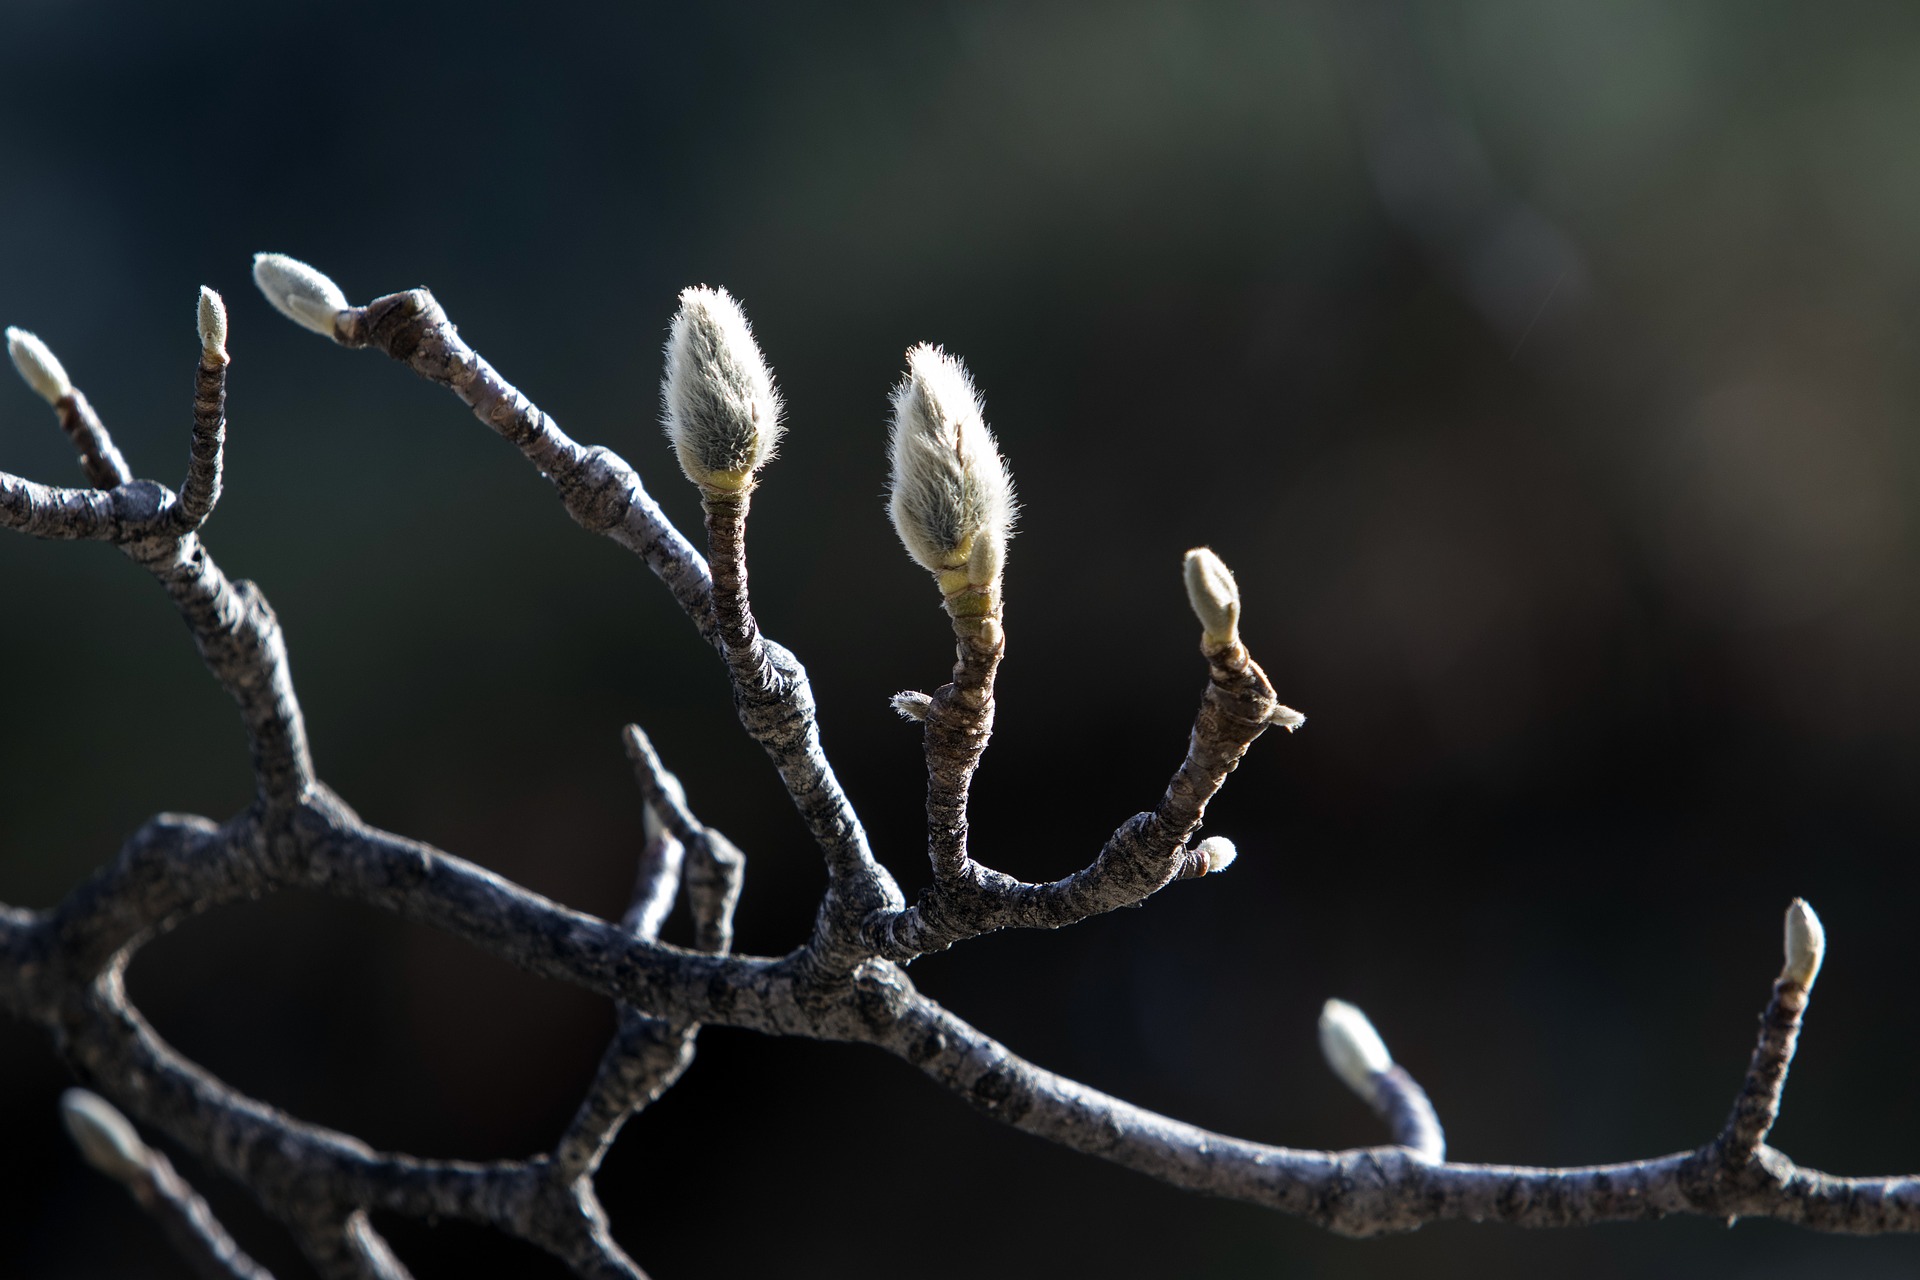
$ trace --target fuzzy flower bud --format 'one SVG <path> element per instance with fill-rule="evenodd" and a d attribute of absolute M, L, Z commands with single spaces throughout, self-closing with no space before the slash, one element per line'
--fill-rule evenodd
<path fill-rule="evenodd" d="M 907 372 L 892 394 L 893 412 L 890 440 L 890 513 L 896 532 L 913 559 L 940 578 L 942 589 L 950 595 L 967 587 L 990 587 L 999 580 L 1017 508 L 1010 477 L 984 420 L 981 402 L 962 363 L 939 348 L 923 343 L 907 352 Z"/>
<path fill-rule="evenodd" d="M 917 691 L 902 691 L 891 696 L 890 703 L 893 709 L 902 719 L 913 722 L 924 722 L 930 713 L 932 702 L 930 695 Z"/>
<path fill-rule="evenodd" d="M 1240 608 L 1240 597 L 1234 577 L 1222 560 L 1208 548 L 1202 547 L 1187 551 L 1184 563 L 1184 579 L 1192 609 L 1202 624 L 1206 644 L 1211 648 L 1224 648 L 1236 642 Z"/>
<path fill-rule="evenodd" d="M 150 1158 L 148 1149 L 126 1117 L 102 1097 L 86 1089 L 70 1088 L 60 1098 L 62 1118 L 68 1133 L 87 1162 L 96 1169 L 122 1182 L 127 1182 L 145 1172 Z"/>
<path fill-rule="evenodd" d="M 54 404 L 74 391 L 63 365 L 34 333 L 10 326 L 5 332 L 9 354 L 19 374 L 33 390 L 50 404 Z"/>
<path fill-rule="evenodd" d="M 1795 898 L 1789 906 L 1785 920 L 1785 966 L 1782 977 L 1804 988 L 1811 988 L 1823 963 L 1825 944 L 1824 927 L 1805 899 Z"/>
<path fill-rule="evenodd" d="M 1383 1041 L 1365 1014 L 1353 1004 L 1331 998 L 1325 1004 L 1318 1023 L 1319 1040 L 1324 1057 L 1335 1074 L 1353 1091 L 1371 1104 L 1377 1097 L 1376 1075 L 1392 1067 L 1393 1061 Z"/>
<path fill-rule="evenodd" d="M 256 284 L 276 310 L 299 325 L 323 336 L 334 338 L 337 315 L 350 307 L 343 292 L 333 280 L 306 263 L 282 254 L 261 253 L 255 255 L 253 273 Z"/>
<path fill-rule="evenodd" d="M 663 424 L 687 477 L 705 490 L 738 491 L 751 485 L 754 473 L 772 457 L 783 430 L 780 420 L 781 404 L 768 368 L 741 307 L 725 290 L 698 286 L 682 291 L 665 350 L 665 372 L 662 383 Z"/>
<path fill-rule="evenodd" d="M 208 287 L 201 286 L 198 303 L 198 328 L 205 359 L 216 366 L 227 362 L 226 344 L 228 325 L 226 309 L 220 295 Z"/>
<path fill-rule="evenodd" d="M 1237 858 L 1237 848 L 1230 839 L 1216 836 L 1206 838 L 1194 846 L 1193 852 L 1205 858 L 1206 873 L 1211 874 L 1225 871 Z"/>

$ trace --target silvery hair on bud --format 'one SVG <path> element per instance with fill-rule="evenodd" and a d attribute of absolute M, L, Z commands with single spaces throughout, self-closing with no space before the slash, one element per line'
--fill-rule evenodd
<path fill-rule="evenodd" d="M 1232 841 L 1225 837 L 1215 836 L 1206 838 L 1193 847 L 1193 852 L 1204 856 L 1206 874 L 1212 874 L 1223 872 L 1237 860 L 1238 852 Z"/>
<path fill-rule="evenodd" d="M 663 425 L 689 478 L 697 484 L 736 488 L 771 457 L 784 428 L 780 422 L 781 405 L 771 374 L 740 305 L 723 289 L 695 286 L 682 291 L 665 350 L 665 371 L 662 383 Z"/>
<path fill-rule="evenodd" d="M 1795 898 L 1788 908 L 1785 921 L 1785 977 L 1804 988 L 1811 988 L 1823 963 L 1825 942 L 1824 926 L 1805 899 Z"/>
<path fill-rule="evenodd" d="M 25 330 L 10 327 L 5 331 L 9 354 L 19 374 L 36 393 L 53 405 L 72 392 L 72 385 L 61 363 L 37 336 Z"/>
<path fill-rule="evenodd" d="M 119 1181 L 125 1182 L 143 1172 L 148 1162 L 148 1149 L 126 1117 L 103 1098 L 85 1089 L 70 1088 L 61 1096 L 60 1105 L 63 1121 L 72 1140 L 89 1164 Z"/>
<path fill-rule="evenodd" d="M 1318 1023 L 1319 1040 L 1324 1057 L 1335 1074 L 1354 1092 L 1370 1103 L 1376 1099 L 1378 1090 L 1374 1077 L 1392 1067 L 1393 1061 L 1383 1041 L 1365 1014 L 1357 1007 L 1345 1001 L 1330 999 L 1325 1004 Z"/>
<path fill-rule="evenodd" d="M 225 357 L 228 326 L 226 309 L 220 295 L 207 286 L 201 286 L 198 303 L 198 328 L 204 353 L 209 356 Z"/>
<path fill-rule="evenodd" d="M 300 326 L 333 339 L 337 314 L 349 308 L 349 304 L 343 292 L 333 280 L 305 262 L 281 254 L 261 253 L 255 255 L 253 273 L 256 284 L 276 310 Z"/>
<path fill-rule="evenodd" d="M 982 403 L 962 362 L 937 347 L 923 343 L 907 352 L 908 370 L 892 394 L 890 514 L 898 536 L 914 559 L 931 572 L 955 568 L 972 558 L 983 568 L 980 578 L 994 577 L 1017 511 L 1011 480 L 983 417 Z"/>
<path fill-rule="evenodd" d="M 1207 547 L 1191 549 L 1186 553 L 1183 569 L 1184 580 L 1191 605 L 1209 640 L 1225 642 L 1237 639 L 1237 629 L 1240 613 L 1240 597 L 1236 581 L 1224 562 Z"/>

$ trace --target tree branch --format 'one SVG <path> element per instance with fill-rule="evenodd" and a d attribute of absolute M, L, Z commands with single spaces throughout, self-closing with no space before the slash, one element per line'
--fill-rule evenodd
<path fill-rule="evenodd" d="M 632 904 L 618 925 L 572 910 L 431 846 L 368 826 L 314 776 L 279 628 L 257 590 L 225 579 L 194 533 L 218 497 L 225 353 L 203 318 L 193 457 L 183 496 L 128 476 L 106 430 L 37 339 L 9 332 L 16 362 L 68 422 L 96 491 L 60 490 L 0 476 L 0 522 L 44 537 L 109 539 L 152 573 L 179 605 L 209 670 L 238 702 L 252 739 L 259 799 L 227 823 L 163 814 L 136 832 L 113 860 L 47 913 L 0 907 L 0 1004 L 46 1027 L 76 1071 L 123 1107 L 241 1185 L 291 1230 L 324 1276 L 398 1278 L 407 1272 L 370 1224 L 369 1212 L 475 1220 L 546 1248 L 584 1277 L 641 1276 L 613 1239 L 590 1179 L 624 1118 L 678 1078 L 701 1023 L 882 1047 L 999 1121 L 1178 1186 L 1268 1206 L 1358 1236 L 1450 1218 L 1556 1227 L 1679 1213 L 1770 1217 L 1832 1232 L 1920 1231 L 1920 1178 L 1840 1178 L 1800 1167 L 1767 1145 L 1824 942 L 1816 917 L 1798 900 L 1787 915 L 1786 962 L 1730 1120 L 1698 1150 L 1602 1167 L 1544 1168 L 1443 1162 L 1444 1138 L 1430 1101 L 1355 1009 L 1321 1040 L 1336 1071 L 1383 1116 L 1398 1146 L 1311 1152 L 1223 1136 L 1142 1109 L 1028 1063 L 915 990 L 899 962 L 992 928 L 1058 926 L 1146 898 L 1171 879 L 1224 867 L 1231 846 L 1187 845 L 1211 799 L 1252 741 L 1271 724 L 1298 725 L 1237 639 L 1238 590 L 1211 552 L 1188 553 L 1188 592 L 1203 626 L 1210 675 L 1185 758 L 1156 808 L 1125 823 L 1089 867 L 1053 884 L 1025 884 L 975 863 L 966 851 L 966 795 L 991 723 L 993 672 L 1003 650 L 996 593 L 1012 494 L 999 476 L 998 541 L 956 552 L 940 511 L 904 539 L 967 584 L 950 598 L 960 646 L 954 681 L 934 698 L 904 701 L 928 719 L 930 847 L 938 875 L 918 905 L 905 911 L 821 753 L 811 695 L 798 662 L 759 635 L 745 595 L 742 501 L 707 504 L 717 572 L 666 521 L 625 462 L 604 449 L 582 449 L 461 342 L 431 297 L 419 289 L 354 309 L 313 269 L 285 260 L 265 266 L 275 306 L 350 345 L 375 345 L 455 392 L 550 476 L 577 521 L 640 552 L 730 664 L 745 723 L 768 748 L 833 872 L 812 941 L 781 959 L 730 954 L 744 855 L 696 817 L 642 732 L 630 725 L 625 738 L 649 818 Z M 173 1051 L 127 1001 L 123 971 L 141 943 L 209 907 L 288 888 L 331 892 L 437 928 L 532 973 L 588 988 L 616 1002 L 620 1027 L 580 1110 L 550 1156 L 472 1164 L 386 1153 L 241 1094 Z M 191 1259 L 223 1259 L 221 1275 L 255 1275 L 183 1180 L 134 1137 L 107 1145 L 137 1171 Z M 941 353 L 918 349 L 938 376 L 915 395 L 971 398 L 971 385 Z M 682 887 L 694 922 L 694 949 L 663 944 L 657 935 Z M 975 437 L 955 437 L 979 475 L 1000 463 Z"/>
<path fill-rule="evenodd" d="M 417 288 L 337 313 L 332 334 L 343 346 L 378 348 L 425 378 L 452 390 L 482 421 L 516 446 L 553 482 L 570 514 L 587 530 L 608 536 L 637 553 L 666 585 L 707 642 L 727 654 L 708 564 L 663 515 L 629 463 L 605 447 L 583 448 L 466 344 L 428 291 Z M 831 883 L 807 960 L 844 974 L 862 957 L 852 940 L 859 921 L 874 911 L 898 908 L 903 901 L 891 876 L 874 860 L 863 829 L 821 748 L 812 693 L 804 669 L 789 651 L 760 637 L 741 596 L 727 610 L 755 669 L 765 674 L 764 684 L 737 685 L 742 723 L 770 754 L 795 804 L 825 855 Z M 743 592 L 745 563 L 739 560 L 728 568 Z"/>
<path fill-rule="evenodd" d="M 1264 673 L 1238 642 L 1209 654 L 1209 680 L 1184 759 L 1155 809 L 1132 817 L 1116 831 L 1091 865 L 1063 879 L 1040 885 L 1021 881 L 966 858 L 964 807 L 967 782 L 980 751 L 966 741 L 936 746 L 941 697 L 928 714 L 930 828 L 947 823 L 949 844 L 958 844 L 962 862 L 945 876 L 937 878 L 912 908 L 870 919 L 866 934 L 876 954 L 901 962 L 979 934 L 1010 927 L 1057 928 L 1143 900 L 1183 873 L 1189 864 L 1186 843 L 1199 826 L 1207 804 L 1250 746 L 1281 714 L 1296 715 L 1279 705 Z M 957 682 L 941 692 L 950 705 L 958 699 Z M 968 662 L 964 638 L 958 675 Z M 975 729 L 979 747 L 984 747 L 984 729 Z M 992 667 L 978 661 L 989 677 Z"/>
<path fill-rule="evenodd" d="M 273 1280 L 271 1274 L 248 1257 L 214 1216 L 204 1199 L 179 1175 L 165 1155 L 145 1145 L 129 1121 L 100 1096 L 83 1089 L 69 1089 L 60 1102 L 67 1129 L 87 1162 L 125 1187 L 136 1202 L 155 1219 L 176 1249 L 203 1280 Z"/>

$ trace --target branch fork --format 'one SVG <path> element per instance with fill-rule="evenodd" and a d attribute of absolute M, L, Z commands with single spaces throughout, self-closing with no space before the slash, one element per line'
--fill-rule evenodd
<path fill-rule="evenodd" d="M 969 852 L 968 795 L 994 723 L 994 682 L 1006 645 L 1001 579 L 1014 511 L 1011 484 L 965 368 L 939 348 L 915 347 L 894 400 L 892 515 L 904 546 L 935 577 L 956 633 L 954 678 L 933 694 L 900 693 L 894 707 L 924 727 L 931 888 L 911 907 L 877 858 L 821 747 L 811 691 L 798 659 L 760 633 L 748 600 L 744 537 L 750 496 L 778 438 L 781 407 L 743 314 L 723 290 L 688 290 L 668 345 L 667 424 L 683 469 L 702 490 L 711 562 L 668 522 L 630 465 L 608 449 L 581 447 L 465 343 L 428 292 L 416 288 L 356 308 L 329 278 L 295 260 L 262 255 L 255 279 L 288 318 L 347 347 L 376 347 L 451 391 L 534 463 L 579 524 L 632 550 L 659 577 L 727 667 L 743 726 L 765 749 L 820 850 L 829 878 L 812 935 L 780 958 L 731 951 L 746 855 L 698 818 L 647 736 L 630 724 L 622 735 L 644 806 L 646 833 L 629 907 L 617 923 L 572 911 L 445 852 L 365 824 L 317 778 L 279 624 L 257 588 L 225 578 L 198 537 L 219 499 L 225 436 L 226 315 L 216 295 L 203 293 L 188 474 L 178 493 L 134 476 L 91 407 L 39 339 L 8 331 L 15 363 L 73 440 L 90 488 L 63 489 L 0 473 L 0 524 L 44 538 L 113 541 L 174 599 L 210 671 L 238 705 L 250 737 L 258 797 L 228 823 L 164 814 L 136 832 L 115 859 L 48 912 L 0 906 L 0 1007 L 44 1026 L 93 1093 L 69 1094 L 64 1109 L 83 1156 L 134 1194 L 203 1276 L 263 1278 L 168 1161 L 140 1137 L 137 1121 L 242 1185 L 287 1228 L 322 1277 L 404 1277 L 408 1272 L 370 1223 L 373 1212 L 480 1222 L 544 1247 L 581 1277 L 643 1276 L 612 1235 L 592 1179 L 625 1120 L 670 1087 L 690 1065 L 700 1027 L 711 1024 L 881 1048 L 1001 1122 L 1184 1188 L 1256 1203 L 1359 1236 L 1452 1219 L 1561 1226 L 1683 1213 L 1770 1217 L 1832 1232 L 1920 1231 L 1920 1178 L 1841 1178 L 1798 1166 L 1768 1144 L 1825 942 L 1817 916 L 1797 899 L 1786 918 L 1785 961 L 1737 1100 L 1723 1129 L 1700 1149 L 1615 1165 L 1548 1169 L 1450 1162 L 1436 1107 L 1358 1009 L 1330 1001 L 1319 1032 L 1330 1068 L 1377 1114 L 1391 1145 L 1310 1152 L 1216 1134 L 1144 1110 L 1026 1062 L 915 989 L 905 963 L 1000 927 L 1054 928 L 1143 901 L 1170 882 L 1222 872 L 1236 856 L 1223 836 L 1192 843 L 1213 795 L 1268 726 L 1299 727 L 1241 641 L 1238 585 L 1211 550 L 1189 551 L 1183 571 L 1209 672 L 1185 755 L 1155 806 L 1125 821 L 1084 869 L 1053 883 L 1027 884 L 989 868 Z M 550 1150 L 521 1161 L 437 1161 L 378 1150 L 242 1095 L 171 1049 L 129 1003 L 121 976 L 138 945 L 212 906 L 282 889 L 315 889 L 359 900 L 448 932 L 537 975 L 574 983 L 614 1002 L 616 1029 L 580 1108 Z M 693 923 L 691 948 L 661 942 L 661 928 L 681 901 Z"/>

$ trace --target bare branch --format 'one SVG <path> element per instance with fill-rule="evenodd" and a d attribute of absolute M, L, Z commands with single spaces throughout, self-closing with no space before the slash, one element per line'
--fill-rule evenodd
<path fill-rule="evenodd" d="M 1437 1162 L 1445 1158 L 1445 1137 L 1436 1113 L 1423 1089 L 1405 1069 L 1395 1063 L 1370 1020 L 1357 1007 L 1340 1000 L 1328 1000 L 1319 1019 L 1319 1038 L 1322 1052 L 1335 1074 L 1385 1121 L 1394 1143 L 1410 1148 L 1423 1158 Z"/>
<path fill-rule="evenodd" d="M 122 1184 L 142 1208 L 155 1218 L 174 1246 L 203 1280 L 273 1280 L 271 1274 L 248 1257 L 214 1216 L 204 1199 L 179 1175 L 165 1155 L 146 1146 L 123 1115 L 102 1097 L 83 1089 L 69 1089 L 61 1101 L 62 1114 L 72 1138 L 90 1164 Z"/>
<path fill-rule="evenodd" d="M 220 296 L 203 286 L 199 305 L 202 355 L 196 371 L 193 429 L 188 472 L 181 488 L 179 511 L 184 528 L 197 531 L 204 523 L 221 497 L 225 427 L 226 370 L 230 361 L 226 349 L 226 312 Z"/>
<path fill-rule="evenodd" d="M 622 736 L 646 805 L 647 846 L 643 854 L 633 903 L 623 921 L 637 938 L 654 942 L 670 909 L 686 848 L 693 851 L 685 880 L 698 950 L 724 956 L 731 948 L 734 915 L 744 876 L 745 856 L 718 832 L 699 823 L 688 808 L 681 783 L 666 770 L 642 729 L 628 724 Z M 692 1062 L 700 1023 L 688 1018 L 656 1018 L 625 1004 L 616 1006 L 616 1035 L 603 1056 L 592 1085 L 553 1155 L 558 1178 L 571 1182 L 596 1171 L 627 1119 L 656 1100 L 678 1080 Z"/>
<path fill-rule="evenodd" d="M 131 535 L 133 526 L 151 523 L 161 510 L 159 486 L 149 486 L 135 493 L 135 486 L 109 492 L 42 485 L 11 474 L 0 473 L 0 525 L 39 538 L 54 540 L 99 540 L 121 542 Z"/>
<path fill-rule="evenodd" d="M 306 1256 L 325 1280 L 412 1280 L 411 1272 L 403 1265 L 373 1227 L 365 1211 L 356 1209 L 342 1216 L 323 1213 L 308 1214 L 294 1223 L 294 1234 Z"/>
<path fill-rule="evenodd" d="M 936 880 L 911 909 L 870 920 L 867 937 L 877 954 L 902 962 L 976 935 L 1008 927 L 1055 928 L 1143 900 L 1175 878 L 1198 873 L 1186 843 L 1200 823 L 1206 806 L 1251 744 L 1283 712 L 1264 673 L 1237 640 L 1208 654 L 1210 678 L 1184 759 L 1155 810 L 1136 815 L 1116 831 L 1088 868 L 1047 884 L 1025 883 L 967 858 L 960 871 Z M 937 706 L 929 715 L 929 816 L 934 825 L 936 794 L 943 806 L 938 817 L 965 839 L 964 812 L 954 813 L 953 800 L 964 803 L 965 783 L 959 776 L 935 777 L 951 761 L 970 770 L 963 754 L 948 755 L 933 746 L 933 724 L 940 714 Z"/>
<path fill-rule="evenodd" d="M 55 402 L 97 494 L 43 487 L 11 476 L 0 476 L 0 523 L 43 538 L 104 538 L 117 544 L 165 587 L 193 633 L 204 662 L 241 708 L 252 743 L 254 771 L 263 798 L 284 803 L 314 782 L 304 723 L 293 689 L 283 639 L 273 612 L 251 582 L 231 583 L 192 533 L 218 497 L 220 441 L 224 427 L 224 310 L 217 321 L 204 317 L 193 458 L 188 481 L 193 510 L 162 485 L 133 479 L 104 425 L 43 346 L 16 330 L 9 330 L 9 344 L 23 373 L 31 370 L 53 390 L 66 389 Z"/>
<path fill-rule="evenodd" d="M 743 884 L 745 857 L 722 833 L 699 822 L 688 808 L 683 789 L 674 775 L 666 771 L 649 739 L 637 725 L 625 726 L 623 740 L 652 823 L 692 851 L 685 878 L 690 908 L 695 923 L 696 950 L 723 955 L 731 949 L 733 917 Z M 657 937 L 657 928 L 650 933 L 635 932 L 649 939 Z"/>
<path fill-rule="evenodd" d="M 333 335 L 343 346 L 373 346 L 458 395 L 482 421 L 518 447 L 554 484 L 570 514 L 586 529 L 608 536 L 637 553 L 664 582 L 704 637 L 726 653 L 707 563 L 665 517 L 629 464 L 607 448 L 582 448 L 466 344 L 429 292 L 420 288 L 340 311 Z M 755 653 L 768 676 L 764 688 L 738 700 L 742 723 L 773 759 L 796 806 L 825 855 L 831 883 L 808 959 L 844 974 L 863 957 L 853 940 L 859 922 L 872 912 L 898 908 L 903 901 L 890 875 L 874 860 L 863 829 L 820 746 L 814 703 L 804 669 L 788 650 L 761 638 Z"/>
<path fill-rule="evenodd" d="M 647 834 L 631 904 L 618 925 L 572 910 L 432 847 L 366 825 L 314 776 L 279 628 L 257 590 L 225 579 L 194 533 L 219 494 L 225 315 L 204 297 L 193 459 L 182 496 L 127 476 L 109 437 L 43 343 L 9 333 L 15 360 L 33 388 L 63 409 L 97 490 L 59 490 L 0 476 L 0 523 L 44 536 L 112 540 L 159 579 L 182 610 L 208 667 L 240 705 L 252 738 L 259 801 L 226 823 L 164 814 L 136 832 L 117 857 L 48 913 L 0 907 L 0 1004 L 48 1028 L 77 1073 L 248 1191 L 292 1231 L 323 1276 L 396 1280 L 408 1273 L 370 1224 L 374 1212 L 478 1221 L 547 1249 L 584 1277 L 641 1276 L 614 1240 L 590 1180 L 623 1121 L 680 1077 L 703 1023 L 885 1048 L 995 1119 L 1172 1184 L 1275 1208 L 1359 1236 L 1451 1219 L 1557 1226 L 1675 1214 L 1769 1217 L 1838 1232 L 1920 1231 L 1920 1178 L 1845 1179 L 1801 1168 L 1767 1143 L 1824 943 L 1817 916 L 1797 899 L 1787 917 L 1786 958 L 1737 1102 L 1722 1132 L 1694 1151 L 1608 1166 L 1549 1168 L 1450 1163 L 1433 1106 L 1358 1010 L 1330 1002 L 1320 1032 L 1330 1065 L 1384 1118 L 1397 1146 L 1310 1152 L 1225 1136 L 1146 1111 L 1030 1064 L 915 990 L 899 962 L 992 928 L 1054 927 L 1143 899 L 1171 880 L 1221 871 L 1236 854 L 1220 836 L 1188 846 L 1210 799 L 1267 726 L 1298 727 L 1238 638 L 1239 588 L 1211 552 L 1189 552 L 1185 576 L 1210 674 L 1185 758 L 1156 807 L 1126 822 L 1088 868 L 1051 884 L 1025 884 L 983 866 L 968 853 L 967 792 L 992 725 L 994 676 L 1004 648 L 998 591 L 1012 496 L 964 371 L 937 351 L 895 405 L 916 432 L 936 442 L 895 490 L 903 542 L 939 578 L 959 644 L 953 681 L 932 697 L 902 694 L 896 705 L 927 724 L 932 889 L 906 911 L 823 756 L 805 671 L 757 630 L 745 590 L 744 521 L 756 470 L 770 452 L 779 408 L 757 348 L 743 355 L 744 318 L 713 311 L 674 360 L 701 380 L 681 406 L 695 428 L 681 459 L 704 492 L 715 570 L 664 519 L 626 463 L 604 449 L 581 449 L 465 345 L 424 290 L 352 308 L 334 283 L 304 264 L 268 256 L 255 269 L 274 304 L 303 325 L 351 346 L 375 345 L 455 392 L 549 475 L 577 521 L 640 552 L 727 661 L 744 725 L 768 750 L 827 859 L 830 876 L 812 941 L 782 959 L 730 953 L 745 856 L 697 818 L 643 733 L 629 725 L 624 738 L 647 809 Z M 140 944 L 202 910 L 281 889 L 320 889 L 438 928 L 534 974 L 572 983 L 615 1001 L 618 1031 L 577 1114 L 549 1157 L 476 1163 L 390 1154 L 247 1097 L 174 1052 L 127 1000 L 123 973 Z M 131 1187 L 212 1276 L 259 1276 L 169 1164 L 97 1097 L 72 1112 L 88 1158 Z M 692 950 L 661 943 L 658 935 L 683 887 L 695 930 Z"/>
<path fill-rule="evenodd" d="M 95 488 L 110 489 L 128 483 L 133 477 L 128 465 L 114 444 L 87 398 L 77 388 L 56 405 L 62 427 L 76 448 L 83 472 Z"/>

